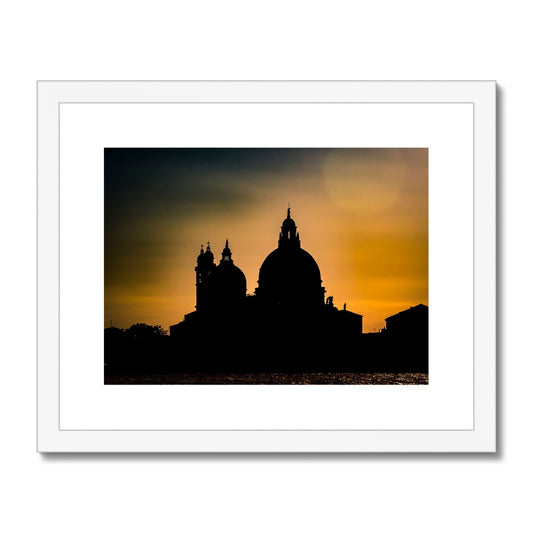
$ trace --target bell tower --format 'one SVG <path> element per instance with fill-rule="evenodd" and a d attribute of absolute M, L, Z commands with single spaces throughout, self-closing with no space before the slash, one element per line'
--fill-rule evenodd
<path fill-rule="evenodd" d="M 197 258 L 197 266 L 195 267 L 196 277 L 196 309 L 200 311 L 205 309 L 209 299 L 208 282 L 208 278 L 215 269 L 214 258 L 210 248 L 210 244 L 208 241 L 206 250 L 204 251 L 202 243 L 200 253 Z"/>

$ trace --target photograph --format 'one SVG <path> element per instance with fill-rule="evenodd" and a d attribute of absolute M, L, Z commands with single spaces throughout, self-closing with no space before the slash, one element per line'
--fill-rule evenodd
<path fill-rule="evenodd" d="M 104 147 L 104 384 L 109 385 L 243 384 L 262 385 L 332 384 L 337 385 L 428 385 L 428 148 L 145 148 Z"/>

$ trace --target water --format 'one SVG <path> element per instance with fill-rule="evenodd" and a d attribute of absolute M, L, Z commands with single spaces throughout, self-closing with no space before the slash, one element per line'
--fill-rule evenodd
<path fill-rule="evenodd" d="M 183 374 L 173 373 L 165 374 L 157 373 L 105 375 L 105 384 L 118 385 L 137 385 L 141 384 L 154 385 L 202 384 L 266 384 L 271 385 L 275 384 L 296 385 L 324 384 L 345 385 L 428 385 L 428 374 L 423 373 L 322 373 L 265 373 L 243 374 Z"/>

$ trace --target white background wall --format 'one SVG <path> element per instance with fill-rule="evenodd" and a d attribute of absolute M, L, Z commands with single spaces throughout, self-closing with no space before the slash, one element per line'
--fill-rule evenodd
<path fill-rule="evenodd" d="M 531 206 L 533 195 L 531 135 L 533 89 L 531 19 L 525 2 L 449 1 L 295 2 L 206 1 L 202 2 L 153 1 L 7 1 L 0 8 L 0 147 L 0 229 L 2 242 L 0 308 L 1 341 L 0 395 L 2 430 L 0 462 L 0 528 L 4 531 L 82 532 L 117 531 L 435 531 L 531 530 L 530 481 L 532 473 L 531 381 L 533 370 L 530 339 L 532 301 Z M 416 79 L 443 80 L 496 79 L 499 83 L 499 259 L 500 275 L 499 454 L 486 456 L 252 456 L 68 456 L 40 457 L 35 448 L 35 79 Z"/>

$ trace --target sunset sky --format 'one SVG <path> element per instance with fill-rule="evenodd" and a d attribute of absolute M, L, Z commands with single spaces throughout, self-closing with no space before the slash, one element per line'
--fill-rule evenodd
<path fill-rule="evenodd" d="M 162 325 L 166 330 L 195 309 L 195 264 L 201 246 L 209 241 L 218 264 L 227 237 L 235 263 L 247 275 L 247 293 L 252 294 L 257 286 L 259 268 L 268 254 L 277 247 L 278 234 L 289 204 L 300 235 L 302 247 L 314 257 L 319 266 L 327 296 L 333 296 L 335 305 L 363 315 L 363 331 L 368 332 L 385 327 L 385 318 L 413 305 L 428 304 L 428 151 L 424 148 L 304 149 L 139 149 L 107 148 L 105 152 L 105 326 L 114 325 L 124 329 L 137 322 Z"/>

